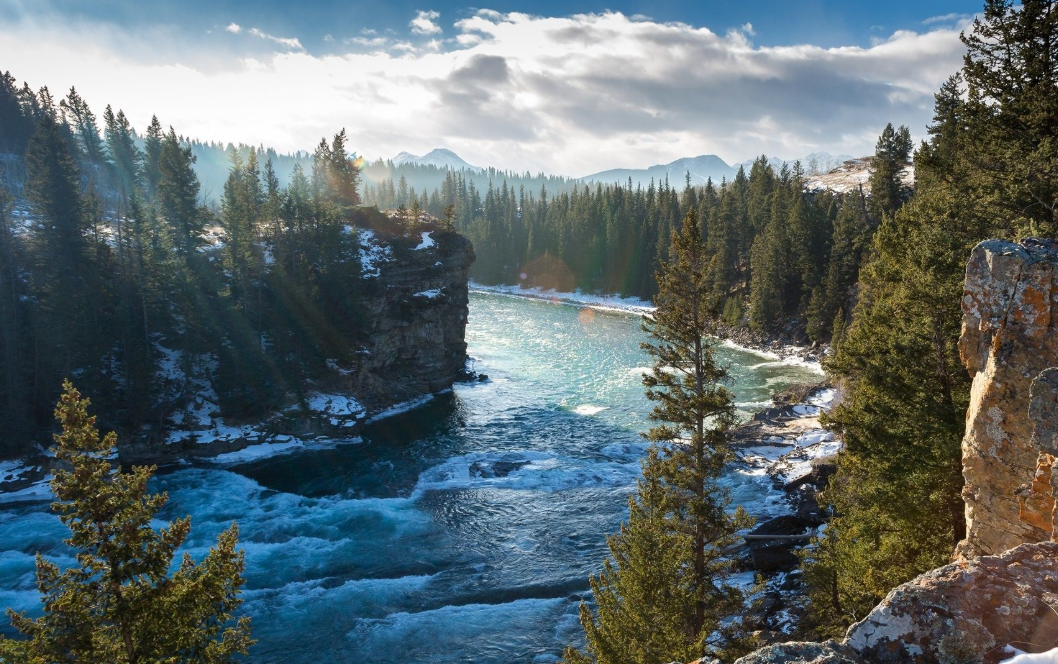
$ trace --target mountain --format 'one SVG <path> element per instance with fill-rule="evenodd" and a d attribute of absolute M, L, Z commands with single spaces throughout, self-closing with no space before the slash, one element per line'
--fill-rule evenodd
<path fill-rule="evenodd" d="M 422 156 L 414 155 L 407 152 L 402 152 L 392 159 L 393 165 L 414 164 L 456 170 L 465 169 L 473 171 L 479 171 L 483 169 L 470 164 L 453 152 L 444 148 L 437 148 Z"/>
<path fill-rule="evenodd" d="M 710 177 L 715 184 L 719 184 L 722 178 L 733 179 L 740 165 L 748 172 L 755 159 L 731 165 L 716 155 L 709 155 L 678 159 L 667 164 L 659 164 L 643 169 L 613 169 L 586 176 L 580 179 L 585 182 L 595 182 L 609 184 L 616 182 L 624 185 L 630 177 L 634 183 L 646 186 L 652 179 L 656 182 L 660 182 L 668 178 L 671 185 L 681 185 L 685 180 L 686 174 L 690 173 L 692 184 L 704 184 Z M 799 159 L 808 174 L 825 173 L 854 158 L 846 155 L 832 155 L 826 152 L 816 152 Z M 793 164 L 795 160 L 787 160 L 771 157 L 768 162 L 778 171 L 784 163 Z"/>
<path fill-rule="evenodd" d="M 674 185 L 684 182 L 685 174 L 690 172 L 692 184 L 704 184 L 710 177 L 717 185 L 722 178 L 731 179 L 737 170 L 716 155 L 703 155 L 696 157 L 679 159 L 667 164 L 657 164 L 645 169 L 613 169 L 582 177 L 582 181 L 609 184 L 615 183 L 625 184 L 630 177 L 634 183 L 648 184 L 652 179 L 658 182 L 668 179 L 670 183 Z"/>

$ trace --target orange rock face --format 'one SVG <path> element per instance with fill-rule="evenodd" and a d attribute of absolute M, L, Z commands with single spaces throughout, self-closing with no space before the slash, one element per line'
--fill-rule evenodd
<path fill-rule="evenodd" d="M 1053 540 L 1054 534 L 1053 522 L 1055 502 L 1051 486 L 1054 457 L 1045 453 L 1040 453 L 1037 463 L 1035 474 L 1030 484 L 1020 487 L 1016 494 L 1019 502 L 1019 520 L 1030 525 L 1050 533 Z"/>
<path fill-rule="evenodd" d="M 966 503 L 967 536 L 957 549 L 956 556 L 967 557 L 1000 553 L 1020 544 L 1050 539 L 1053 501 L 1047 486 L 1050 482 L 1050 465 L 1038 464 L 1040 448 L 1033 441 L 1034 421 L 1028 416 L 1032 382 L 1045 370 L 1058 364 L 1058 244 L 1048 240 L 1027 240 L 1018 244 L 990 239 L 976 246 L 968 263 L 964 288 L 962 334 L 959 344 L 960 355 L 973 379 L 963 450 L 964 499 Z"/>

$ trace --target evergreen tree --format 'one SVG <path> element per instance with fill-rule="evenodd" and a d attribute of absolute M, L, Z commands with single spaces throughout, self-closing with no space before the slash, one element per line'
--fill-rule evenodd
<path fill-rule="evenodd" d="M 667 512 L 668 494 L 657 471 L 661 463 L 658 448 L 652 448 L 643 464 L 643 478 L 638 482 L 636 494 L 629 498 L 629 517 L 618 533 L 607 538 L 611 559 L 605 560 L 601 574 L 590 579 L 596 609 L 594 615 L 586 603 L 580 606 L 580 621 L 585 631 L 588 655 L 568 647 L 563 655 L 566 664 L 664 664 L 669 662 L 697 660 L 706 648 L 703 634 L 688 640 L 687 628 L 694 620 L 696 598 L 686 579 L 686 563 L 692 556 L 690 538 L 671 528 Z"/>
<path fill-rule="evenodd" d="M 66 99 L 60 102 L 60 106 L 67 115 L 81 153 L 86 165 L 95 165 L 102 164 L 104 160 L 104 153 L 103 142 L 100 136 L 95 114 L 91 111 L 84 99 L 80 97 L 75 88 L 71 87 Z"/>
<path fill-rule="evenodd" d="M 153 200 L 156 195 L 158 183 L 161 177 L 160 165 L 164 135 L 162 127 L 156 115 L 152 119 L 146 133 L 144 141 L 143 178 L 146 187 L 148 199 Z"/>
<path fill-rule="evenodd" d="M 135 143 L 135 135 L 127 118 L 121 109 L 115 116 L 110 105 L 105 108 L 104 116 L 106 143 L 110 158 L 117 173 L 123 200 L 127 202 L 128 198 L 138 188 L 141 165 L 143 157 Z"/>
<path fill-rule="evenodd" d="M 870 177 L 871 205 L 876 217 L 893 214 L 904 203 L 910 192 L 901 180 L 902 172 L 909 162 L 913 146 L 908 128 L 904 125 L 895 130 L 891 123 L 886 126 L 877 142 L 875 155 L 871 164 Z"/>
<path fill-rule="evenodd" d="M 245 654 L 251 644 L 249 619 L 232 616 L 239 605 L 244 555 L 236 550 L 238 530 L 236 524 L 219 536 L 217 544 L 198 564 L 186 553 L 176 569 L 170 572 L 175 553 L 190 532 L 190 519 L 178 519 L 157 532 L 151 524 L 167 497 L 147 493 L 147 483 L 155 468 L 135 467 L 127 474 L 113 468 L 109 460 L 116 454 L 116 436 L 112 433 L 100 439 L 93 416 L 86 414 L 89 403 L 67 380 L 55 413 L 63 432 L 55 437 L 57 458 L 70 468 L 57 470 L 51 484 L 57 500 L 52 506 L 71 533 L 66 543 L 78 552 L 76 565 L 66 569 L 37 556 L 37 582 L 44 604 L 44 616 L 34 619 L 9 611 L 12 624 L 26 639 L 20 640 L 0 638 L 0 658 L 10 662 L 113 662 L 123 664 L 218 664 L 235 661 L 236 654 Z"/>
<path fill-rule="evenodd" d="M 195 159 L 189 147 L 183 147 L 171 127 L 169 133 L 163 138 L 157 164 L 158 168 L 157 194 L 160 210 L 173 231 L 177 250 L 181 253 L 185 260 L 189 260 L 194 250 L 202 244 L 204 220 L 198 209 L 199 181 L 193 169 Z"/>
<path fill-rule="evenodd" d="M 597 616 L 583 608 L 582 621 L 589 638 L 589 654 L 599 664 L 625 662 L 648 664 L 715 656 L 730 657 L 749 645 L 740 623 L 745 601 L 741 591 L 725 582 L 734 562 L 721 552 L 736 541 L 736 531 L 751 525 L 742 509 L 729 513 L 730 496 L 717 482 L 731 456 L 726 433 L 735 420 L 731 393 L 720 384 L 728 376 L 712 355 L 715 314 L 710 308 L 708 293 L 708 265 L 696 212 L 690 208 L 678 233 L 672 235 L 672 257 L 657 274 L 658 290 L 654 315 L 643 324 L 651 339 L 642 346 L 654 360 L 653 372 L 643 378 L 648 398 L 657 403 L 649 417 L 658 424 L 646 434 L 653 447 L 645 462 L 639 497 L 631 502 L 636 518 L 610 542 L 615 561 L 593 583 L 600 609 Z M 567 662 L 589 661 L 587 655 L 567 651 Z M 659 548 L 669 548 L 678 553 L 657 557 Z M 647 601 L 657 602 L 646 606 L 629 606 Z M 633 596 L 621 595 L 626 588 Z M 640 622 L 646 615 L 652 622 Z"/>
<path fill-rule="evenodd" d="M 983 11 L 975 20 L 971 31 L 961 36 L 968 50 L 964 58 L 963 77 L 967 85 L 967 102 L 964 112 L 973 128 L 974 143 L 964 156 L 972 166 L 963 173 L 977 205 L 986 206 L 994 217 L 1025 234 L 1055 237 L 1058 233 L 1055 209 L 1058 196 L 1058 26 L 1058 4 L 1053 0 L 986 0 Z"/>

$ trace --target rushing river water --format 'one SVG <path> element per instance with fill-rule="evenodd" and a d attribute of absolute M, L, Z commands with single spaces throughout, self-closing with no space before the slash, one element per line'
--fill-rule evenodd
<path fill-rule="evenodd" d="M 638 474 L 649 407 L 640 382 L 648 360 L 638 346 L 643 337 L 639 317 L 494 295 L 472 294 L 468 344 L 477 370 L 489 374 L 490 382 L 459 386 L 419 409 L 368 425 L 361 443 L 287 455 L 224 468 L 188 467 L 159 475 L 151 487 L 171 495 L 163 519 L 190 514 L 194 522 L 188 549 L 200 556 L 231 521 L 238 521 L 247 559 L 245 609 L 253 619 L 253 662 L 285 664 L 334 662 L 368 664 L 475 662 L 512 664 L 555 661 L 566 644 L 580 642 L 576 606 L 606 554 L 605 536 L 617 528 Z M 73 560 L 59 542 L 66 532 L 44 503 L 4 506 L 0 513 L 0 606 L 38 611 L 32 560 L 36 550 L 64 564 Z M 732 391 L 746 413 L 765 405 L 772 393 L 794 383 L 819 380 L 814 371 L 723 346 L 718 353 L 730 366 Z M 737 500 L 756 514 L 767 513 L 781 498 L 758 478 L 733 469 L 727 480 Z"/>

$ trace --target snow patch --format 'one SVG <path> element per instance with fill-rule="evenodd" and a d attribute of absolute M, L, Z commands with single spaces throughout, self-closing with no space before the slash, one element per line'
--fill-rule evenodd
<path fill-rule="evenodd" d="M 378 241 L 376 234 L 372 230 L 359 229 L 358 233 L 360 248 L 361 273 L 364 278 L 377 278 L 381 276 L 381 264 L 392 261 L 392 248 L 388 246 L 382 246 Z"/>
<path fill-rule="evenodd" d="M 359 420 L 365 416 L 366 410 L 362 404 L 355 399 L 346 395 L 338 394 L 329 394 L 314 392 L 307 396 L 307 406 L 309 410 L 326 416 L 346 418 L 353 417 Z"/>
<path fill-rule="evenodd" d="M 1013 656 L 1003 660 L 999 664 L 1058 664 L 1058 647 L 1042 653 L 1026 653 L 1008 645 L 1004 649 L 1005 654 L 1009 654 Z"/>
<path fill-rule="evenodd" d="M 648 301 L 632 297 L 622 297 L 614 295 L 600 295 L 584 293 L 579 290 L 572 292 L 563 292 L 535 287 L 528 288 L 517 285 L 484 285 L 471 281 L 470 290 L 474 292 L 542 300 L 558 304 L 583 307 L 606 311 L 614 311 L 644 315 L 652 313 L 656 308 Z"/>
<path fill-rule="evenodd" d="M 432 236 L 432 232 L 421 232 L 421 241 L 418 246 L 415 247 L 415 250 L 422 250 L 432 248 L 435 246 L 435 242 Z"/>
<path fill-rule="evenodd" d="M 378 413 L 368 418 L 367 422 L 374 422 L 389 417 L 404 413 L 424 405 L 434 398 L 435 394 L 430 394 L 405 402 L 397 404 Z"/>

